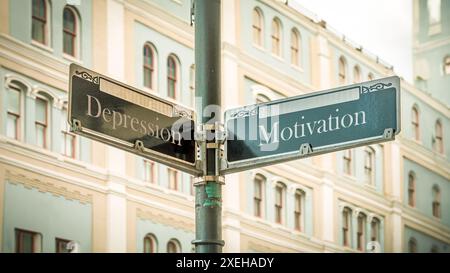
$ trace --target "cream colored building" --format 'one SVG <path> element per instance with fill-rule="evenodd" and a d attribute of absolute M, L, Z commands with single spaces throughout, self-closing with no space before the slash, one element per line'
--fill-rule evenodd
<path fill-rule="evenodd" d="M 195 232 L 192 178 L 188 175 L 94 141 L 70 134 L 65 121 L 68 83 L 68 66 L 73 62 L 165 98 L 174 90 L 173 100 L 190 107 L 194 107 L 194 29 L 190 23 L 191 0 L 89 0 L 67 1 L 61 0 L 0 0 L 0 243 L 2 252 L 31 251 L 54 252 L 63 250 L 68 241 L 77 241 L 81 252 L 191 252 Z M 378 241 L 383 252 L 433 251 L 450 252 L 450 193 L 449 102 L 439 92 L 448 92 L 448 86 L 441 90 L 425 92 L 402 80 L 402 131 L 395 141 L 310 158 L 227 176 L 224 188 L 223 231 L 226 252 L 364 252 L 368 241 Z M 223 109 L 306 93 L 395 74 L 392 68 L 313 17 L 299 7 L 268 0 L 222 0 L 222 91 Z M 439 7 L 444 15 L 450 8 L 445 0 Z M 444 60 L 441 77 L 450 77 Z M 441 32 L 447 27 L 446 16 L 442 16 Z M 415 1 L 415 15 L 421 10 Z"/>

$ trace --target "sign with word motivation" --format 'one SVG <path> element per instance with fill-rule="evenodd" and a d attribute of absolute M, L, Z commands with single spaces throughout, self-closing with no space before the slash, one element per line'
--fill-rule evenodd
<path fill-rule="evenodd" d="M 227 138 L 225 144 L 225 159 L 222 167 L 223 173 L 230 173 L 278 163 L 309 156 L 391 140 L 400 132 L 400 79 L 395 76 L 372 81 L 365 82 L 314 93 L 233 109 L 225 112 L 225 125 L 227 133 Z"/>

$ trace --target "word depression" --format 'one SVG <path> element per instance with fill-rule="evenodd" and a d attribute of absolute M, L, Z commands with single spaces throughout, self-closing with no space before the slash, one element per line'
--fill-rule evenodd
<path fill-rule="evenodd" d="M 79 134 L 84 135 L 129 151 L 139 151 L 140 155 L 165 164 L 179 166 L 181 162 L 188 164 L 188 172 L 195 162 L 194 122 L 190 111 L 174 104 L 135 90 L 130 87 L 122 85 L 90 71 L 74 66 L 74 70 L 71 79 L 70 103 L 69 108 L 70 115 L 69 122 L 72 126 L 72 130 Z"/>

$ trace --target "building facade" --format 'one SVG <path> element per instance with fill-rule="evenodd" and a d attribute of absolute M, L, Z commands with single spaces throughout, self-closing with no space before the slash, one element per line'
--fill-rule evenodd
<path fill-rule="evenodd" d="M 64 252 L 69 241 L 76 241 L 80 252 L 191 252 L 195 234 L 193 180 L 191 176 L 137 156 L 70 133 L 67 122 L 68 65 L 74 62 L 148 92 L 193 108 L 195 104 L 194 28 L 191 24 L 191 0 L 0 0 L 0 201 L 0 244 L 2 252 Z M 448 1 L 414 0 L 415 60 L 414 85 L 402 80 L 401 100 L 402 130 L 395 141 L 328 154 L 229 175 L 223 190 L 223 234 L 226 252 L 363 252 L 370 241 L 378 242 L 382 252 L 450 252 L 450 151 L 448 137 L 450 133 L 450 30 Z M 222 0 L 222 109 L 271 100 L 387 76 L 395 75 L 392 68 L 298 6 L 270 0 Z"/>

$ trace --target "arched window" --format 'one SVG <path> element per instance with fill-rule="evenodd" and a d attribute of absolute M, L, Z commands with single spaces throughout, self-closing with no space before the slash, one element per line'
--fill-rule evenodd
<path fill-rule="evenodd" d="M 363 213 L 359 213 L 357 220 L 357 225 L 358 223 L 357 230 L 357 249 L 361 251 L 364 251 L 365 247 L 366 226 L 366 215 Z"/>
<path fill-rule="evenodd" d="M 300 57 L 301 51 L 300 53 L 301 40 L 300 35 L 297 29 L 296 30 L 295 28 L 291 30 L 291 64 L 295 66 L 300 66 Z"/>
<path fill-rule="evenodd" d="M 22 122 L 23 112 L 22 114 L 23 108 L 23 92 L 24 88 L 22 84 L 17 82 L 9 84 L 6 89 L 7 113 L 6 136 L 17 140 L 21 140 L 21 132 Z"/>
<path fill-rule="evenodd" d="M 411 121 L 413 136 L 414 139 L 418 141 L 420 140 L 420 128 L 419 113 L 418 109 L 415 105 L 412 109 L 411 116 Z"/>
<path fill-rule="evenodd" d="M 365 176 L 365 182 L 370 185 L 374 185 L 375 183 L 375 150 L 370 147 L 366 147 L 365 150 L 364 172 Z"/>
<path fill-rule="evenodd" d="M 63 11 L 63 52 L 74 57 L 80 54 L 77 52 L 78 46 L 78 26 L 76 13 L 72 7 L 66 6 Z"/>
<path fill-rule="evenodd" d="M 338 68 L 338 72 L 339 84 L 345 84 L 347 79 L 347 67 L 345 58 L 342 55 L 339 59 Z"/>
<path fill-rule="evenodd" d="M 408 247 L 409 253 L 417 253 L 417 240 L 414 238 L 410 238 L 408 242 Z"/>
<path fill-rule="evenodd" d="M 35 137 L 36 145 L 42 148 L 46 149 L 50 147 L 50 141 L 51 133 L 50 135 L 51 130 L 49 130 L 50 124 L 50 119 L 51 103 L 49 99 L 44 95 L 38 94 L 35 101 Z"/>
<path fill-rule="evenodd" d="M 343 151 L 343 170 L 345 174 L 352 175 L 353 170 L 352 169 L 352 150 L 350 149 L 348 149 Z"/>
<path fill-rule="evenodd" d="M 167 244 L 167 253 L 181 253 L 181 247 L 179 241 L 175 239 L 171 239 Z"/>
<path fill-rule="evenodd" d="M 355 66 L 353 72 L 353 79 L 354 83 L 358 83 L 361 82 L 361 71 L 359 67 L 360 66 Z"/>
<path fill-rule="evenodd" d="M 169 56 L 167 62 L 167 75 L 168 93 L 168 97 L 175 99 L 176 99 L 177 95 L 178 74 L 177 61 L 175 57 L 173 56 Z"/>
<path fill-rule="evenodd" d="M 374 80 L 374 75 L 371 73 L 368 74 L 368 79 L 369 81 Z"/>
<path fill-rule="evenodd" d="M 157 248 L 157 242 L 156 237 L 152 234 L 147 234 L 144 238 L 144 245 L 143 252 L 146 253 L 157 253 L 158 249 Z"/>
<path fill-rule="evenodd" d="M 294 214 L 294 225 L 295 229 L 299 231 L 303 231 L 304 227 L 304 204 L 305 194 L 304 192 L 300 190 L 296 190 L 295 194 L 295 198 L 294 203 L 295 201 Z"/>
<path fill-rule="evenodd" d="M 286 202 L 285 194 L 286 196 L 286 186 L 282 183 L 278 182 L 276 185 L 275 190 L 275 222 L 281 224 L 285 223 L 284 222 L 285 200 Z"/>
<path fill-rule="evenodd" d="M 435 126 L 435 144 L 434 142 L 435 151 L 442 154 L 444 153 L 444 149 L 443 134 L 443 129 L 440 120 L 437 120 Z"/>
<path fill-rule="evenodd" d="M 282 34 L 281 23 L 278 18 L 274 18 L 272 22 L 272 33 L 271 38 L 272 36 L 272 53 L 278 56 L 281 56 L 282 42 Z"/>
<path fill-rule="evenodd" d="M 253 11 L 253 21 L 252 25 L 253 31 L 253 42 L 254 44 L 262 47 L 263 45 L 263 15 L 260 9 L 256 8 Z"/>
<path fill-rule="evenodd" d="M 33 40 L 42 44 L 47 45 L 49 40 L 49 33 L 48 29 L 49 19 L 48 15 L 50 14 L 49 7 L 47 0 L 33 0 L 32 3 L 32 40 Z"/>
<path fill-rule="evenodd" d="M 444 74 L 446 75 L 450 75 L 450 56 L 446 56 L 444 59 Z"/>
<path fill-rule="evenodd" d="M 342 233 L 343 245 L 349 247 L 351 244 L 351 238 L 350 236 L 351 232 L 351 228 L 352 216 L 351 218 L 352 213 L 351 209 L 350 209 L 346 207 L 346 208 L 343 209 L 342 214 Z"/>
<path fill-rule="evenodd" d="M 264 198 L 265 192 L 264 188 L 265 188 L 266 179 L 263 175 L 257 174 L 254 179 L 254 191 L 253 195 L 254 211 L 254 216 L 258 217 L 262 217 L 263 216 L 264 202 Z"/>
<path fill-rule="evenodd" d="M 143 50 L 143 76 L 144 86 L 150 89 L 155 89 L 155 85 L 154 87 L 155 81 L 155 54 L 153 49 L 151 45 L 147 44 L 145 44 Z"/>
<path fill-rule="evenodd" d="M 61 149 L 61 153 L 66 156 L 68 157 L 75 158 L 76 154 L 76 135 L 71 132 L 70 133 L 70 128 L 67 119 L 68 112 L 67 111 L 67 106 L 64 106 L 62 110 L 61 127 L 62 144 Z"/>
<path fill-rule="evenodd" d="M 380 221 L 379 219 L 374 217 L 371 222 L 371 241 L 374 241 L 379 242 L 380 238 Z"/>
<path fill-rule="evenodd" d="M 414 172 L 409 172 L 408 177 L 408 205 L 412 207 L 415 207 L 416 202 L 416 198 L 415 194 L 416 190 L 416 178 Z"/>
<path fill-rule="evenodd" d="M 156 183 L 156 163 L 152 161 L 145 159 L 143 159 L 143 165 L 144 177 L 144 181 L 150 183 Z"/>
<path fill-rule="evenodd" d="M 441 194 L 439 186 L 435 185 L 433 187 L 433 199 L 432 208 L 433 216 L 439 218 L 441 217 Z"/>

